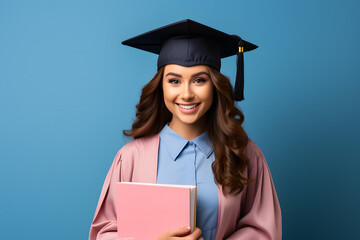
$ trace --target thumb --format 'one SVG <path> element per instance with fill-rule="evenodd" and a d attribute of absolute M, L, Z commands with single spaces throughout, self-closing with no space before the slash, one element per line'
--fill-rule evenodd
<path fill-rule="evenodd" d="M 182 236 L 186 235 L 190 233 L 190 230 L 191 228 L 187 226 L 185 227 L 184 227 L 173 229 L 168 232 L 171 236 Z"/>

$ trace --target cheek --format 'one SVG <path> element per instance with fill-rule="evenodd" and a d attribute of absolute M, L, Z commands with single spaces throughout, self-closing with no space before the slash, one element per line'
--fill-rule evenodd
<path fill-rule="evenodd" d="M 164 83 L 163 81 L 162 88 L 164 100 L 166 103 L 166 99 L 167 99 L 169 94 L 168 93 L 168 89 Z"/>
<path fill-rule="evenodd" d="M 205 102 L 206 100 L 207 105 L 212 105 L 213 100 L 214 96 L 214 90 L 212 86 L 209 86 L 206 90 L 202 92 L 202 98 Z"/>
<path fill-rule="evenodd" d="M 163 94 L 165 103 L 170 100 L 171 96 L 168 90 L 167 89 L 163 89 Z"/>
<path fill-rule="evenodd" d="M 166 107 L 171 113 L 173 112 L 172 107 L 173 109 L 173 104 L 172 104 L 174 100 L 172 95 L 168 88 L 163 88 L 163 97 L 164 103 Z"/>
<path fill-rule="evenodd" d="M 166 87 L 164 88 L 163 89 L 164 100 L 166 101 L 174 101 L 177 95 L 176 89 L 174 88 L 169 87 Z"/>

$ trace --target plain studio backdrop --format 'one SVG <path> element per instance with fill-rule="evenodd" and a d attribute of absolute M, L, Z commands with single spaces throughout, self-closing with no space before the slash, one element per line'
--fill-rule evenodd
<path fill-rule="evenodd" d="M 122 136 L 122 130 L 130 128 L 142 86 L 155 75 L 157 56 L 121 45 L 121 41 L 157 27 L 188 18 L 232 34 L 237 34 L 259 46 L 257 50 L 245 54 L 245 100 L 239 104 L 246 117 L 244 126 L 250 138 L 256 142 L 265 155 L 271 170 L 282 209 L 284 239 L 354 239 L 358 237 L 360 203 L 359 111 L 360 27 L 360 6 L 358 1 L 311 0 L 301 1 L 269 0 L 249 1 L 133 1 L 82 1 L 78 0 L 66 1 L 12 1 L 0 0 L 0 227 L 1 239 L 86 239 L 104 179 L 118 149 L 128 140 Z M 222 60 L 222 72 L 234 81 L 236 65 L 236 56 Z"/>

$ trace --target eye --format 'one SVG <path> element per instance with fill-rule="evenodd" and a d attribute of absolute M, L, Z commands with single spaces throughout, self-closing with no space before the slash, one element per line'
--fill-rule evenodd
<path fill-rule="evenodd" d="M 175 84 L 173 85 L 178 84 L 181 82 L 177 79 L 170 79 L 167 81 L 171 84 Z"/>
<path fill-rule="evenodd" d="M 199 83 L 197 84 L 202 83 L 206 82 L 206 79 L 202 78 L 196 78 L 194 81 L 194 83 Z"/>

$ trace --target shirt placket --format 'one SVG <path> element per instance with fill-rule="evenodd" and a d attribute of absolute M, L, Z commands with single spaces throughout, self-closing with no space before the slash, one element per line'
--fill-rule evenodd
<path fill-rule="evenodd" d="M 196 145 L 197 144 L 195 144 L 191 141 L 189 141 L 189 148 L 191 151 L 191 156 L 193 157 L 191 157 L 193 161 L 193 181 L 195 186 L 197 186 L 197 174 L 196 170 L 197 162 Z"/>

